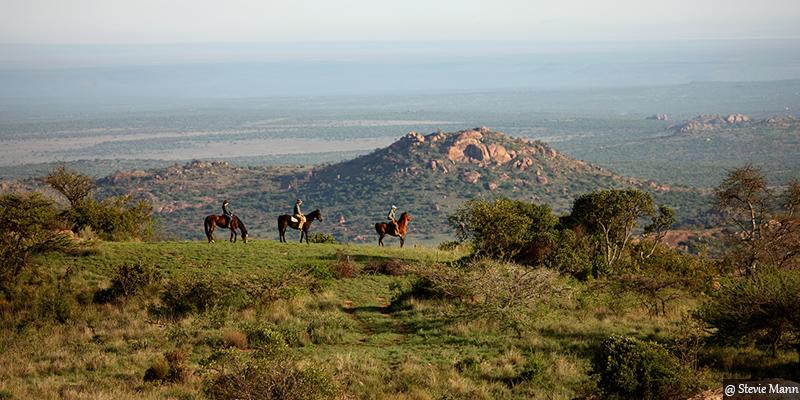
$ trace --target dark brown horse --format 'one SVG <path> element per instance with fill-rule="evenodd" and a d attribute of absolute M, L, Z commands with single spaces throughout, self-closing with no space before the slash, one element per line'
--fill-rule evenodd
<path fill-rule="evenodd" d="M 241 220 L 234 214 L 229 224 L 227 223 L 227 219 L 221 215 L 212 215 L 205 217 L 204 227 L 209 243 L 214 243 L 213 236 L 214 227 L 226 228 L 230 228 L 231 234 L 230 241 L 235 243 L 237 238 L 236 229 L 240 229 L 243 242 L 247 244 L 247 231 Z"/>
<path fill-rule="evenodd" d="M 302 243 L 304 235 L 308 245 L 308 231 L 314 219 L 321 221 L 323 220 L 320 210 L 318 209 L 308 214 L 305 214 L 306 220 L 301 229 L 299 226 L 299 221 L 292 221 L 292 215 L 282 215 L 277 218 L 280 242 L 286 242 L 285 236 L 285 232 L 288 227 L 301 230 L 300 242 Z"/>
<path fill-rule="evenodd" d="M 376 223 L 375 226 L 376 232 L 380 235 L 379 242 L 378 241 L 379 246 L 383 246 L 383 239 L 385 235 L 396 236 L 400 237 L 400 246 L 402 249 L 404 242 L 404 237 L 406 233 L 407 224 L 412 220 L 411 216 L 405 211 L 401 216 L 399 220 L 397 220 L 397 230 L 396 232 L 394 226 L 388 223 Z"/>

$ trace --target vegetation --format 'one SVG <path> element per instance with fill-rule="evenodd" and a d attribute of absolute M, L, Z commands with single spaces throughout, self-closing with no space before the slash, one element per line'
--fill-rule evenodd
<path fill-rule="evenodd" d="M 681 399 L 688 398 L 694 392 L 694 376 L 687 370 L 661 345 L 632 338 L 613 335 L 602 343 L 600 350 L 593 361 L 593 369 L 599 376 L 598 386 L 602 392 L 603 398 L 612 399 L 651 399 L 656 400 Z"/>
<path fill-rule="evenodd" d="M 749 164 L 743 167 L 729 171 L 726 177 L 715 190 L 713 207 L 718 211 L 727 213 L 729 221 L 736 227 L 737 232 L 729 238 L 737 265 L 751 273 L 761 264 L 783 268 L 797 269 L 800 265 L 800 182 L 795 178 L 788 182 L 782 194 L 776 194 L 761 169 Z"/>
<path fill-rule="evenodd" d="M 247 394 L 282 393 L 283 398 L 416 398 L 427 396 L 458 398 L 580 398 L 601 393 L 625 398 L 625 393 L 684 393 L 709 388 L 725 377 L 764 377 L 794 365 L 795 353 L 779 345 L 773 359 L 772 348 L 757 331 L 752 346 L 706 340 L 706 333 L 683 329 L 686 314 L 715 299 L 711 287 L 718 272 L 696 275 L 713 264 L 686 255 L 682 267 L 669 269 L 672 275 L 688 277 L 698 285 L 682 284 L 669 289 L 682 295 L 664 299 L 666 306 L 654 314 L 631 282 L 627 288 L 613 284 L 614 279 L 577 280 L 558 271 L 487 258 L 474 258 L 460 246 L 452 250 L 382 248 L 361 245 L 286 243 L 253 239 L 247 244 L 188 242 L 97 242 L 80 256 L 55 254 L 36 258 L 37 269 L 24 269 L 17 284 L 0 298 L 2 392 L 18 398 L 75 395 L 122 398 L 167 398 L 180 397 L 237 398 Z M 607 382 L 608 372 L 623 364 L 600 365 L 597 354 L 607 354 L 617 362 L 649 372 L 636 388 Z M 647 262 L 661 258 L 664 268 L 681 265 L 661 246 Z M 633 345 L 626 352 L 608 350 L 605 343 L 615 337 Z"/>
<path fill-rule="evenodd" d="M 8 233 L 2 249 L 12 256 L 3 267 L 0 299 L 0 398 L 296 398 L 497 399 L 681 398 L 716 385 L 724 378 L 796 377 L 800 288 L 796 273 L 798 181 L 775 190 L 761 170 L 750 165 L 730 171 L 713 193 L 716 213 L 704 212 L 711 192 L 625 178 L 597 166 L 563 156 L 544 142 L 517 139 L 484 128 L 449 133 L 409 134 L 392 145 L 345 162 L 308 167 L 238 166 L 197 160 L 146 171 L 117 172 L 97 181 L 60 163 L 39 181 L 27 181 L 27 187 L 51 189 L 68 200 L 61 209 L 44 195 L 4 194 L 0 221 Z M 505 132 L 584 135 L 585 152 L 600 159 L 636 146 L 649 158 L 667 148 L 699 147 L 714 154 L 749 151 L 748 146 L 730 147 L 744 139 L 769 135 L 775 144 L 792 144 L 794 124 L 728 127 L 705 142 L 695 135 L 683 135 L 662 121 L 546 115 L 534 127 L 512 112 L 499 124 Z M 283 121 L 245 112 L 234 117 L 222 112 L 205 120 L 192 114 L 155 118 L 171 136 L 148 146 L 179 147 L 185 126 L 209 142 L 219 142 L 219 128 L 233 144 L 255 139 L 311 136 L 312 130 L 293 135 L 314 118 Z M 232 198 L 232 208 L 255 233 L 247 244 L 152 240 L 159 220 L 170 235 L 200 238 L 202 216 L 217 212 L 222 198 Z M 438 248 L 381 248 L 356 244 L 373 240 L 371 227 L 392 203 L 415 215 L 410 233 L 435 241 L 436 235 L 456 235 Z M 720 232 L 731 238 L 733 252 L 703 248 L 694 255 L 678 252 L 660 244 L 673 225 L 711 226 L 727 215 L 733 224 Z M 277 215 L 288 213 L 296 198 L 322 211 L 326 221 L 314 226 L 309 244 L 267 241 Z M 52 122 L 40 135 L 86 136 L 99 126 L 111 126 L 125 136 L 152 130 L 152 120 L 111 116 L 103 120 Z M 404 115 L 408 128 L 423 117 L 438 121 L 474 118 L 465 113 Z M 333 124 L 325 134 L 353 138 L 381 133 Z M 146 144 L 133 140 L 99 146 L 110 154 Z M 8 131 L 17 140 L 32 128 L 18 124 Z M 60 233 L 65 227 L 79 232 L 75 241 Z M 793 159 L 790 149 L 775 159 Z M 513 164 L 501 157 L 514 151 Z"/>
<path fill-rule="evenodd" d="M 0 237 L 0 291 L 8 290 L 15 284 L 19 276 L 30 263 L 33 256 L 50 252 L 69 251 L 75 248 L 72 241 L 65 232 L 69 226 L 67 221 L 60 216 L 52 201 L 37 193 L 33 193 L 28 195 L 8 194 L 0 196 L 0 232 L 4 232 Z"/>
<path fill-rule="evenodd" d="M 797 347 L 800 330 L 800 311 L 797 306 L 800 296 L 800 275 L 797 271 L 781 270 L 772 270 L 765 268 L 744 279 L 726 278 L 720 282 L 720 288 L 699 313 L 701 319 L 714 329 L 713 339 L 741 344 L 752 343 L 765 343 L 771 348 L 772 357 L 778 357 L 778 346 L 793 340 Z"/>
<path fill-rule="evenodd" d="M 131 195 L 111 196 L 100 202 L 89 194 L 96 186 L 95 179 L 79 172 L 71 169 L 63 162 L 54 166 L 52 170 L 39 178 L 68 199 L 69 207 L 62 212 L 65 218 L 73 223 L 73 231 L 86 233 L 87 229 L 93 234 L 97 234 L 102 238 L 108 240 L 129 240 L 133 239 L 150 240 L 155 238 L 158 228 L 157 223 L 152 214 L 152 207 L 145 198 L 135 201 Z"/>

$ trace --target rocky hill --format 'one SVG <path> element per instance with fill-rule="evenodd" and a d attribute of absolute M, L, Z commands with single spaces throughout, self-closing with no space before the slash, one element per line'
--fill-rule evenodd
<path fill-rule="evenodd" d="M 667 128 L 678 134 L 691 134 L 706 131 L 740 128 L 745 128 L 761 126 L 766 126 L 778 128 L 786 128 L 799 125 L 797 118 L 790 116 L 762 119 L 753 119 L 741 114 L 724 115 L 716 114 L 705 114 L 689 120 L 682 124 L 674 125 Z"/>
<path fill-rule="evenodd" d="M 97 197 L 122 193 L 149 200 L 161 217 L 167 232 L 182 239 L 202 240 L 202 220 L 207 214 L 220 213 L 221 200 L 230 199 L 232 210 L 243 219 L 254 238 L 277 239 L 276 220 L 279 215 L 290 213 L 296 198 L 303 198 L 306 213 L 320 208 L 325 219 L 314 223 L 312 231 L 329 233 L 342 242 L 370 242 L 375 239 L 372 225 L 383 220 L 390 206 L 396 204 L 400 212 L 407 211 L 415 218 L 408 230 L 419 241 L 444 239 L 451 232 L 445 218 L 467 200 L 479 196 L 489 198 L 498 195 L 549 205 L 557 213 L 567 212 L 576 196 L 599 189 L 638 187 L 652 192 L 658 199 L 676 195 L 701 203 L 696 192 L 621 177 L 596 166 L 559 154 L 544 142 L 516 139 L 483 127 L 455 132 L 436 132 L 425 135 L 411 132 L 389 146 L 345 162 L 309 167 L 262 167 L 240 168 L 221 161 L 213 162 L 193 161 L 186 164 L 145 171 L 118 172 L 99 181 Z"/>

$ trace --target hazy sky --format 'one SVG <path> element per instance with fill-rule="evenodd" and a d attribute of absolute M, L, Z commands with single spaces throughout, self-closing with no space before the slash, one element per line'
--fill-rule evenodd
<path fill-rule="evenodd" d="M 633 0 L 301 0 L 0 0 L 0 43 L 77 43 L 100 44 L 136 43 L 177 43 L 372 40 L 586 40 L 761 38 L 800 38 L 800 0 L 671 0 L 667 1 Z"/>

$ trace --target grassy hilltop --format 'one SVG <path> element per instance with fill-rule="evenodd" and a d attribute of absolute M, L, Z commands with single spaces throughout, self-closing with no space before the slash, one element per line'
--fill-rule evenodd
<path fill-rule="evenodd" d="M 418 274 L 447 270 L 466 253 L 419 248 L 384 248 L 357 245 L 280 243 L 253 239 L 248 244 L 184 242 L 154 243 L 94 243 L 80 257 L 51 255 L 38 259 L 36 268 L 27 270 L 19 286 L 0 300 L 3 330 L 0 340 L 0 393 L 7 398 L 102 398 L 129 399 L 203 398 L 223 376 L 244 378 L 247 368 L 262 364 L 289 380 L 305 375 L 305 388 L 325 390 L 335 398 L 394 399 L 461 398 L 467 399 L 580 398 L 597 390 L 590 363 L 601 342 L 614 333 L 658 342 L 691 352 L 690 342 L 698 333 L 682 317 L 703 299 L 702 293 L 684 293 L 669 302 L 665 313 L 650 314 L 635 294 L 615 291 L 612 287 L 553 276 L 552 285 L 559 292 L 542 303 L 528 329 L 519 334 L 507 329 L 496 313 L 470 314 L 462 301 L 434 295 L 419 285 Z M 704 366 L 700 390 L 718 384 L 723 377 L 741 377 L 762 373 L 776 373 L 792 356 L 784 353 L 776 360 L 760 349 L 716 346 L 702 349 L 698 358 Z M 272 349 L 271 359 L 259 361 L 256 354 L 266 348 Z"/>

